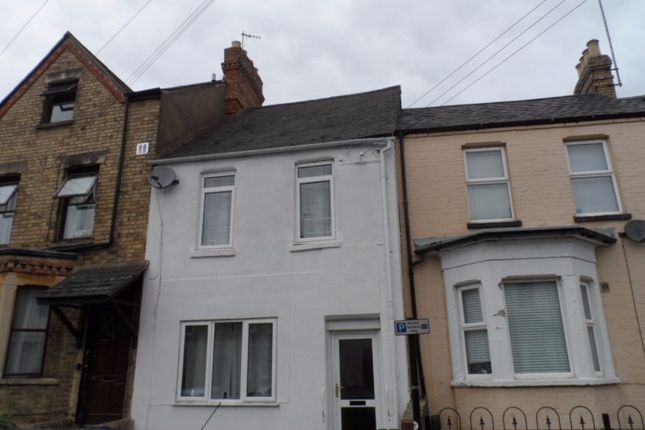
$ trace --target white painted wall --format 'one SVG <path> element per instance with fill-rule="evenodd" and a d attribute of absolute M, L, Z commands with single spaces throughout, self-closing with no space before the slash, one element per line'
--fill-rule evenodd
<path fill-rule="evenodd" d="M 221 406 L 205 428 L 331 429 L 331 390 L 324 391 L 328 381 L 327 356 L 329 337 L 326 321 L 340 315 L 377 315 L 380 319 L 379 345 L 384 392 L 381 400 L 379 428 L 396 428 L 409 396 L 405 340 L 393 334 L 393 320 L 403 318 L 399 231 L 394 154 L 391 149 L 385 153 L 386 201 L 383 200 L 379 151 L 387 141 L 383 139 L 379 145 L 368 144 L 241 158 L 193 162 L 173 165 L 180 183 L 162 191 L 152 190 L 147 255 L 150 265 L 144 283 L 132 414 L 137 429 L 200 429 L 213 410 L 213 406 L 179 404 L 176 399 L 181 321 L 269 317 L 277 317 L 277 402 L 272 405 Z M 335 192 L 336 239 L 341 246 L 295 252 L 295 165 L 301 162 L 331 159 L 333 163 Z M 195 258 L 201 174 L 218 169 L 235 169 L 235 188 L 233 246 L 236 255 Z M 391 245 L 389 272 L 385 250 L 386 237 Z M 384 207 L 389 217 L 390 225 L 384 226 Z"/>

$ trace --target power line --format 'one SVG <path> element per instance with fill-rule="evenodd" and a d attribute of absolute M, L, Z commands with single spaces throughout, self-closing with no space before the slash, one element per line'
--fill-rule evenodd
<path fill-rule="evenodd" d="M 476 67 L 471 71 L 450 87 L 429 103 L 426 107 L 428 107 L 433 104 L 457 86 L 490 61 L 510 45 L 516 40 L 527 32 L 545 18 L 567 1 L 568 0 L 562 0 L 534 22 L 532 24 L 517 35 L 501 48 L 496 51 L 483 62 Z"/>
<path fill-rule="evenodd" d="M 462 89 L 456 94 L 449 99 L 442 103 L 442 106 L 449 102 L 486 76 L 503 64 L 521 50 L 530 44 L 546 32 L 565 18 L 589 0 L 582 0 L 579 4 L 565 14 L 554 22 L 533 38 L 519 48 L 489 70 L 479 77 L 474 81 Z"/>
<path fill-rule="evenodd" d="M 122 25 L 120 29 L 107 40 L 96 53 L 97 55 L 112 42 L 130 23 L 152 2 L 152 0 L 149 0 L 140 8 L 129 18 L 127 22 Z"/>
<path fill-rule="evenodd" d="M 538 5 L 534 7 L 517 20 L 509 27 L 492 40 L 486 45 L 478 51 L 462 64 L 442 79 L 431 88 L 407 106 L 407 109 L 411 107 L 431 92 L 461 69 L 467 64 L 475 58 L 486 49 L 499 39 L 523 20 L 548 0 L 542 0 Z"/>
<path fill-rule="evenodd" d="M 168 38 L 161 43 L 152 53 L 130 76 L 126 81 L 130 84 L 134 83 L 160 58 L 203 13 L 215 0 L 204 0 L 171 34 Z"/>
<path fill-rule="evenodd" d="M 0 53 L 0 56 L 2 56 L 23 31 L 31 22 L 45 6 L 49 1 L 50 0 L 45 0 L 41 6 L 37 9 L 16 33 L 10 40 Z"/>

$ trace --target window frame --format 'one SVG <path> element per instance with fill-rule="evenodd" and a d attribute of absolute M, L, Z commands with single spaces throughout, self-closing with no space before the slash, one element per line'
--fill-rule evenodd
<path fill-rule="evenodd" d="M 276 382 L 277 356 L 277 318 L 258 318 L 256 319 L 231 319 L 184 321 L 180 322 L 180 331 L 179 354 L 176 393 L 176 402 L 181 404 L 192 403 L 200 403 L 230 405 L 275 403 L 277 398 Z M 220 323 L 242 323 L 242 330 L 240 366 L 240 399 L 215 399 L 211 398 L 213 358 L 215 325 Z M 272 355 L 271 396 L 265 397 L 247 396 L 248 365 L 248 352 L 249 324 L 272 324 Z M 189 326 L 207 326 L 207 341 L 204 395 L 199 397 L 193 396 L 181 396 L 183 372 L 185 339 L 185 328 Z"/>
<path fill-rule="evenodd" d="M 11 195 L 8 199 L 6 204 L 0 206 L 0 217 L 4 219 L 11 219 L 11 228 L 9 229 L 8 240 L 7 242 L 0 242 L 0 246 L 8 245 L 11 241 L 11 235 L 13 227 L 13 221 L 15 217 L 17 201 L 17 196 L 19 189 L 19 178 L 5 178 L 0 180 L 0 186 L 15 186 L 15 188 Z"/>
<path fill-rule="evenodd" d="M 99 166 L 90 166 L 92 167 L 74 168 L 70 168 L 66 170 L 65 179 L 54 195 L 54 197 L 60 201 L 58 228 L 58 240 L 64 241 L 85 240 L 92 239 L 94 235 L 96 217 L 98 186 L 99 188 Z M 84 236 L 66 238 L 65 236 L 67 225 L 67 215 L 70 206 L 94 206 L 94 217 L 92 225 L 92 230 L 91 234 Z M 85 195 L 62 197 L 58 196 L 68 181 L 75 178 L 88 177 L 92 176 L 96 178 L 89 192 Z M 86 196 L 87 200 L 81 203 L 72 202 L 73 199 L 77 199 Z"/>
<path fill-rule="evenodd" d="M 235 221 L 234 217 L 236 172 L 233 170 L 225 171 L 213 173 L 205 173 L 200 176 L 200 205 L 198 225 L 197 250 L 206 250 L 229 249 L 233 247 L 233 234 Z M 211 245 L 202 245 L 204 224 L 205 198 L 207 193 L 227 192 L 231 192 L 229 236 L 227 244 Z M 233 176 L 233 185 L 228 186 L 206 187 L 205 184 L 206 179 L 217 177 L 224 177 L 227 176 Z"/>
<path fill-rule="evenodd" d="M 471 148 L 462 150 L 464 163 L 464 169 L 466 181 L 466 194 L 468 205 L 469 222 L 483 224 L 497 222 L 502 222 L 513 221 L 516 219 L 511 188 L 505 151 L 505 148 L 500 146 L 493 147 Z M 471 185 L 494 185 L 496 184 L 506 184 L 507 192 L 509 200 L 510 210 L 510 218 L 472 219 L 470 196 L 468 191 Z M 501 155 L 504 176 L 487 178 L 473 179 L 469 178 L 468 161 L 467 153 L 484 152 L 490 152 L 493 151 L 498 151 Z"/>
<path fill-rule="evenodd" d="M 587 335 L 585 341 L 588 351 L 588 356 L 591 357 L 591 370 L 597 377 L 603 374 L 603 361 L 599 347 L 599 332 L 600 328 L 597 322 L 597 313 L 595 308 L 597 301 L 591 283 L 586 280 L 581 280 L 579 283 L 579 293 L 581 296 L 581 301 L 583 308 L 582 313 L 585 329 L 592 329 L 595 345 L 595 359 L 598 363 L 598 370 L 595 369 L 593 351 L 587 331 Z M 587 319 L 584 307 L 584 300 L 582 296 L 582 290 L 585 291 L 591 319 Z"/>
<path fill-rule="evenodd" d="M 336 236 L 336 218 L 334 201 L 335 197 L 334 174 L 335 169 L 333 160 L 298 163 L 295 166 L 296 200 L 296 223 L 296 243 L 306 243 L 322 241 L 328 241 L 335 240 Z M 301 202 L 301 184 L 322 182 L 329 181 L 330 191 L 329 196 L 330 202 L 330 235 L 326 236 L 307 237 L 307 238 L 302 237 Z M 331 167 L 331 174 L 301 178 L 299 177 L 298 172 L 300 168 L 323 166 L 328 165 Z"/>
<path fill-rule="evenodd" d="M 623 207 L 613 166 L 613 161 L 610 155 L 606 139 L 598 139 L 598 140 L 578 141 L 565 143 L 565 154 L 569 171 L 570 182 L 574 203 L 577 211 L 577 203 L 575 199 L 575 195 L 573 183 L 574 179 L 610 177 L 612 182 L 612 186 L 617 207 L 617 211 L 591 212 L 587 212 L 575 213 L 575 216 L 595 216 L 623 214 Z M 603 152 L 608 169 L 606 170 L 600 170 L 573 172 L 572 168 L 571 159 L 569 153 L 569 147 L 583 145 L 597 144 L 598 143 L 602 144 Z"/>
<path fill-rule="evenodd" d="M 66 124 L 73 121 L 76 110 L 76 106 L 78 91 L 78 79 L 65 79 L 67 80 L 55 81 L 49 83 L 46 91 L 41 94 L 45 98 L 44 103 L 41 124 Z M 53 110 L 56 105 L 60 105 L 72 102 L 73 104 L 71 118 L 54 121 L 51 121 Z M 56 91 L 56 87 L 64 87 L 67 86 L 67 90 Z"/>
<path fill-rule="evenodd" d="M 18 301 L 18 292 L 21 290 L 35 290 L 44 291 L 49 288 L 45 286 L 35 285 L 22 285 L 17 287 L 14 296 L 14 302 L 12 310 L 11 322 L 11 326 L 7 340 L 7 344 L 5 358 L 5 364 L 4 362 L 2 377 L 8 379 L 17 379 L 40 378 L 43 376 L 49 337 L 49 329 L 51 318 L 51 307 L 47 305 L 38 305 L 36 302 L 36 306 L 47 306 L 47 323 L 43 329 L 16 329 L 15 325 L 16 305 Z M 9 364 L 9 359 L 11 352 L 11 341 L 15 331 L 22 332 L 41 332 L 45 334 L 44 339 L 43 351 L 39 371 L 35 373 L 8 373 L 7 368 Z"/>
<path fill-rule="evenodd" d="M 488 324 L 486 316 L 486 309 L 484 301 L 483 289 L 480 283 L 473 283 L 465 285 L 456 286 L 457 299 L 457 303 L 459 310 L 459 320 L 461 351 L 463 359 L 463 371 L 466 379 L 471 380 L 491 380 L 493 373 L 492 369 L 493 365 L 490 343 Z M 468 359 L 465 335 L 466 331 L 477 331 L 482 329 L 486 331 L 488 342 L 489 352 L 489 356 L 491 367 L 491 373 L 486 374 L 470 373 L 468 366 Z M 478 323 L 466 323 L 463 302 L 463 291 L 475 290 L 479 290 L 480 304 L 483 322 Z"/>
<path fill-rule="evenodd" d="M 575 377 L 575 369 L 573 359 L 573 346 L 570 337 L 571 324 L 566 317 L 565 300 L 560 279 L 556 278 L 550 279 L 544 279 L 536 276 L 534 279 L 529 278 L 520 280 L 502 280 L 500 292 L 504 305 L 504 310 L 506 317 L 506 340 L 510 354 L 510 362 L 513 372 L 514 378 L 518 380 L 547 379 L 570 379 Z M 512 348 L 510 326 L 508 319 L 508 311 L 505 290 L 507 284 L 513 284 L 515 285 L 536 283 L 538 282 L 552 282 L 555 286 L 557 295 L 560 314 L 569 370 L 568 372 L 546 372 L 520 373 L 516 372 L 512 352 Z"/>

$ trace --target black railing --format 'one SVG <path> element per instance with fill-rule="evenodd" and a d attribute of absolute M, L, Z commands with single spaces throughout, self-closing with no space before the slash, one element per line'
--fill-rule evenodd
<path fill-rule="evenodd" d="M 586 406 L 578 405 L 567 411 L 559 410 L 550 406 L 542 406 L 533 413 L 528 413 L 516 406 L 511 406 L 496 414 L 491 409 L 481 406 L 476 407 L 469 411 L 459 411 L 453 408 L 447 407 L 440 410 L 438 415 L 430 421 L 434 424 L 432 430 L 579 430 L 645 430 L 645 423 L 642 410 L 632 405 L 622 405 L 614 411 L 606 411 L 594 412 Z"/>

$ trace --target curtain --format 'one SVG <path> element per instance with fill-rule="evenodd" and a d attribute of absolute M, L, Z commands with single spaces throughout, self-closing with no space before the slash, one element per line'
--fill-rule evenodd
<path fill-rule="evenodd" d="M 64 239 L 92 237 L 95 214 L 95 204 L 89 204 L 77 205 L 69 204 L 67 208 L 64 232 Z"/>
<path fill-rule="evenodd" d="M 206 351 L 207 347 L 208 325 L 185 326 L 183 367 L 182 378 L 181 395 L 185 397 L 203 397 L 205 393 Z"/>
<path fill-rule="evenodd" d="M 493 150 L 491 151 L 480 151 L 466 152 L 468 175 L 468 179 L 473 179 L 502 178 L 506 176 L 504 172 L 504 167 L 502 158 L 502 154 L 500 150 Z"/>
<path fill-rule="evenodd" d="M 219 245 L 225 245 L 229 243 L 230 237 L 231 213 L 231 209 L 232 191 L 206 193 L 204 196 L 204 206 L 203 221 L 202 238 L 201 243 L 206 246 Z"/>
<path fill-rule="evenodd" d="M 12 227 L 13 217 L 13 213 L 0 213 L 0 244 L 7 244 L 10 242 Z"/>
<path fill-rule="evenodd" d="M 572 183 L 576 206 L 576 213 L 585 213 L 616 212 L 619 210 L 617 201 L 611 176 L 601 176 L 597 177 L 572 178 Z"/>
<path fill-rule="evenodd" d="M 24 287 L 17 290 L 15 303 L 11 337 L 8 354 L 6 372 L 8 374 L 39 374 L 42 366 L 49 312 L 48 306 L 41 306 L 37 304 L 36 295 L 43 289 L 39 288 L 28 288 Z"/>
<path fill-rule="evenodd" d="M 211 399 L 240 399 L 242 341 L 242 329 L 243 325 L 240 321 L 230 323 L 216 323 L 214 337 Z"/>
<path fill-rule="evenodd" d="M 331 194 L 329 181 L 300 183 L 300 233 L 302 238 L 319 237 L 331 236 Z"/>
<path fill-rule="evenodd" d="M 466 350 L 466 355 L 469 374 L 487 374 L 491 373 L 491 363 L 487 330 L 485 327 L 469 329 L 464 331 L 464 339 Z M 480 288 L 466 289 L 461 291 L 464 319 L 464 324 L 470 324 L 485 323 L 481 305 Z"/>
<path fill-rule="evenodd" d="M 516 373 L 538 373 L 569 372 L 570 370 L 557 287 L 554 282 L 536 282 L 532 283 L 504 284 L 504 290 L 514 366 Z"/>
<path fill-rule="evenodd" d="M 571 171 L 572 172 L 604 171 L 608 170 L 607 162 L 603 148 L 603 144 L 599 141 L 598 143 L 588 144 L 573 144 L 567 146 Z"/>
<path fill-rule="evenodd" d="M 269 323 L 262 323 L 258 324 L 249 324 L 248 345 L 247 393 L 248 397 L 270 397 L 272 394 L 272 378 L 273 324 Z"/>

